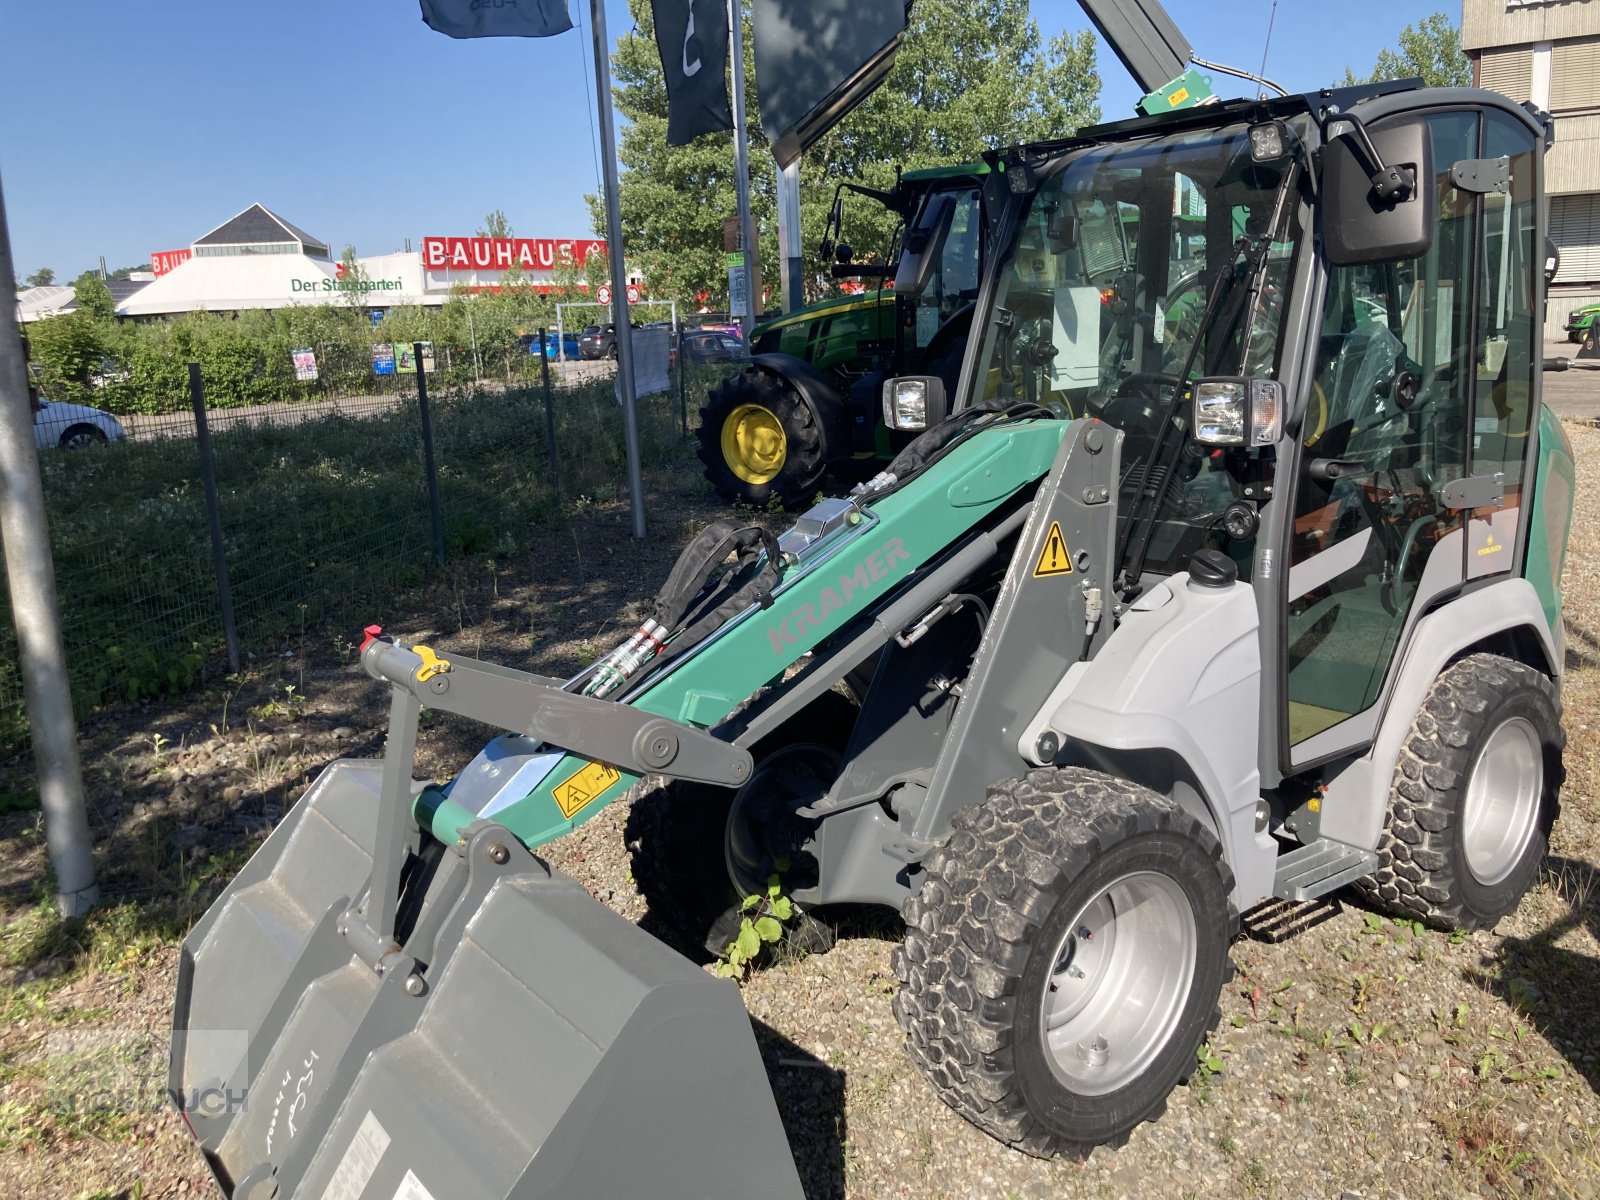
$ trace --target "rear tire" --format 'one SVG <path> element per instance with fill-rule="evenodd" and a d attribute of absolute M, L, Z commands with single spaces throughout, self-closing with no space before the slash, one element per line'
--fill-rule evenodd
<path fill-rule="evenodd" d="M 1481 652 L 1452 664 L 1435 680 L 1413 722 L 1397 766 L 1379 847 L 1380 868 L 1356 886 L 1375 905 L 1442 929 L 1489 929 L 1515 908 L 1535 880 L 1559 806 L 1558 797 L 1564 774 L 1559 694 L 1554 683 L 1538 670 L 1499 656 Z"/>
<path fill-rule="evenodd" d="M 893 962 L 902 984 L 893 1005 L 914 1059 L 944 1100 L 991 1136 L 1035 1156 L 1083 1156 L 1095 1145 L 1121 1145 L 1135 1126 L 1160 1115 L 1172 1087 L 1192 1074 L 1199 1045 L 1218 1020 L 1217 998 L 1231 971 L 1227 949 L 1237 927 L 1231 874 L 1212 832 L 1170 799 L 1126 781 L 1081 768 L 1045 768 L 991 788 L 984 802 L 957 815 L 950 839 L 925 859 L 922 889 L 902 906 L 908 930 Z"/>
<path fill-rule="evenodd" d="M 699 452 L 708 479 L 717 493 L 728 500 L 765 508 L 773 499 L 786 508 L 808 507 L 828 467 L 822 457 L 822 431 L 815 412 L 794 387 L 774 373 L 753 366 L 726 379 L 712 391 L 700 413 Z"/>

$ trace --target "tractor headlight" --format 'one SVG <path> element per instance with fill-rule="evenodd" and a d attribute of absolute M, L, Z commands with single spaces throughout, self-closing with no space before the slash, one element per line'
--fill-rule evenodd
<path fill-rule="evenodd" d="M 1235 377 L 1200 379 L 1191 385 L 1194 439 L 1207 445 L 1259 447 L 1275 443 L 1281 435 L 1283 416 L 1283 388 L 1276 380 Z"/>
<path fill-rule="evenodd" d="M 882 396 L 884 422 L 889 428 L 901 431 L 919 431 L 940 423 L 947 414 L 943 382 L 938 376 L 903 376 L 886 380 L 883 385 Z"/>

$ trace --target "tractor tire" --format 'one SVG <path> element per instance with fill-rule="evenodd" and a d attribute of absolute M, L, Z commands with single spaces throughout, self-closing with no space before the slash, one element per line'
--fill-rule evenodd
<path fill-rule="evenodd" d="M 822 456 L 822 433 L 816 413 L 795 388 L 776 374 L 753 366 L 725 380 L 712 391 L 700 413 L 699 454 L 712 487 L 725 499 L 764 508 L 774 501 L 786 508 L 808 507 L 828 467 Z"/>
<path fill-rule="evenodd" d="M 1219 1020 L 1218 997 L 1231 972 L 1228 947 L 1238 927 L 1232 876 L 1211 830 L 1163 795 L 1093 770 L 1048 767 L 990 788 L 984 802 L 957 814 L 949 840 L 925 858 L 922 889 L 902 906 L 908 932 L 892 959 L 901 984 L 893 1006 L 913 1057 L 944 1100 L 985 1132 L 1036 1157 L 1083 1157 L 1096 1145 L 1120 1146 L 1139 1123 L 1159 1117 L 1172 1088 L 1193 1074 L 1200 1045 Z"/>
<path fill-rule="evenodd" d="M 1489 929 L 1515 908 L 1536 878 L 1558 810 L 1558 796 L 1564 775 L 1559 693 L 1554 683 L 1536 669 L 1503 657 L 1480 652 L 1450 665 L 1430 687 L 1403 746 L 1391 789 L 1384 830 L 1378 846 L 1380 869 L 1355 885 L 1374 905 L 1441 929 Z"/>
<path fill-rule="evenodd" d="M 859 709 L 847 696 L 829 691 L 756 745 L 751 752 L 756 763 L 749 783 L 738 789 L 673 779 L 639 793 L 628 814 L 625 831 L 635 882 L 650 911 L 644 927 L 692 959 L 706 963 L 716 956 L 738 931 L 737 907 L 746 892 L 735 885 L 729 860 L 735 800 L 764 785 L 783 790 L 799 785 L 825 788 L 836 776 Z M 811 914 L 798 912 L 785 937 L 791 945 L 816 953 L 832 948 L 833 930 Z M 741 846 L 761 841 L 760 829 L 752 840 L 749 825 L 739 827 Z"/>

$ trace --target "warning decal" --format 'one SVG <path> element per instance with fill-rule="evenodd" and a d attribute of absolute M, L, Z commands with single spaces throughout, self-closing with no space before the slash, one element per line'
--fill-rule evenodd
<path fill-rule="evenodd" d="M 621 780 L 620 772 L 608 764 L 591 762 L 553 789 L 553 796 L 564 816 L 570 819 L 605 790 Z"/>
<path fill-rule="evenodd" d="M 1053 521 L 1032 575 L 1036 578 L 1073 573 L 1071 558 L 1058 521 Z"/>

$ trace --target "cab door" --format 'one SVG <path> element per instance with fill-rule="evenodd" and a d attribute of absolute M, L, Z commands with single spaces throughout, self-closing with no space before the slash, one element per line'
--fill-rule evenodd
<path fill-rule="evenodd" d="M 1314 384 L 1301 434 L 1290 543 L 1283 667 L 1289 771 L 1365 745 L 1374 735 L 1383 697 L 1409 628 L 1431 605 L 1481 573 L 1485 538 L 1506 538 L 1505 567 L 1515 560 L 1517 517 L 1502 485 L 1513 475 L 1520 479 L 1533 398 L 1531 368 L 1537 363 L 1531 283 L 1533 218 L 1515 200 L 1534 196 L 1531 133 L 1520 147 L 1521 188 L 1487 203 L 1473 180 L 1459 187 L 1451 167 L 1505 152 L 1511 117 L 1462 108 L 1426 117 L 1433 146 L 1439 218 L 1430 250 L 1420 258 L 1330 269 Z"/>

